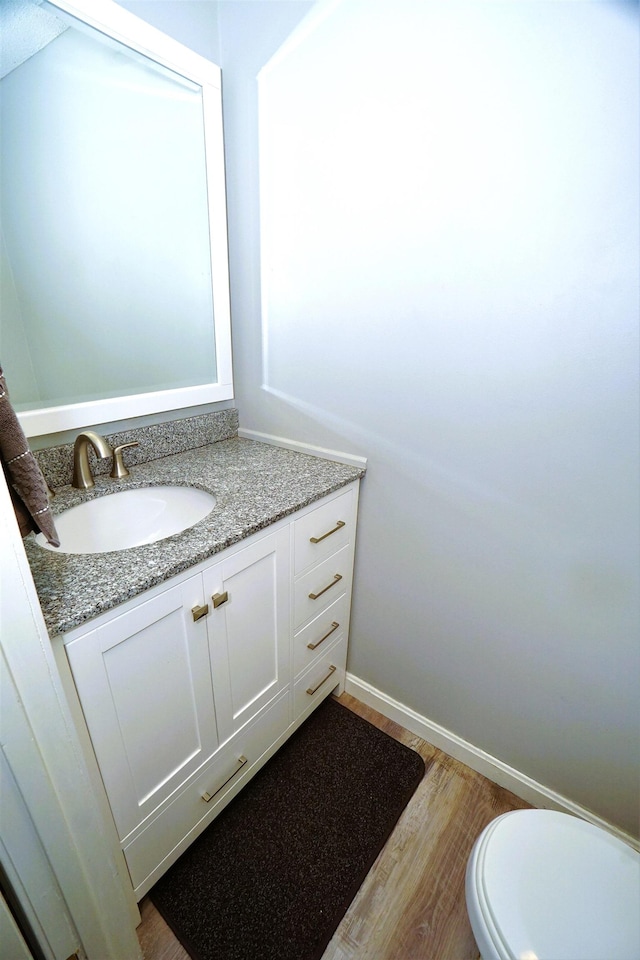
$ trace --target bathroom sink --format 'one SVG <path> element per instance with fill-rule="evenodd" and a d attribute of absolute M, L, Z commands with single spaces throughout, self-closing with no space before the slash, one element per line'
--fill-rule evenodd
<path fill-rule="evenodd" d="M 208 515 L 216 504 L 216 497 L 202 490 L 184 486 L 155 486 L 126 490 L 96 498 L 68 509 L 54 518 L 61 545 L 57 548 L 50 546 L 42 533 L 36 536 L 36 542 L 43 547 L 57 552 L 74 554 L 97 553 L 126 549 L 155 542 L 187 529 Z"/>

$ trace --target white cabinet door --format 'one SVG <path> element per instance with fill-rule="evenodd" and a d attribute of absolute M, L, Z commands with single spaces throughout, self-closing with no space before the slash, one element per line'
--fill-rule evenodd
<path fill-rule="evenodd" d="M 226 741 L 290 683 L 289 569 L 289 526 L 285 527 L 224 558 L 204 572 L 204 593 L 212 612 L 207 619 L 210 642 L 210 657 L 220 744 Z"/>
<path fill-rule="evenodd" d="M 95 752 L 121 841 L 214 752 L 218 744 L 209 659 L 206 617 L 195 622 L 191 608 L 203 603 L 201 576 L 196 576 L 170 589 L 67 644 L 66 650 Z"/>

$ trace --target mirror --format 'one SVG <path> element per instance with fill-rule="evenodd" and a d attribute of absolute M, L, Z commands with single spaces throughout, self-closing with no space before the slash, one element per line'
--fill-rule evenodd
<path fill-rule="evenodd" d="M 27 437 L 233 398 L 220 69 L 108 0 L 96 5 L 95 0 L 2 0 L 2 79 L 0 83 L 0 119 L 3 148 L 0 255 L 1 280 L 0 355 L 15 406 Z"/>

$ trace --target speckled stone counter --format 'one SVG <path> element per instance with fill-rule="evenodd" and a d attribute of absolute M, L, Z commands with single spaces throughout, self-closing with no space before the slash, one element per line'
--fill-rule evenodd
<path fill-rule="evenodd" d="M 69 486 L 62 487 L 51 505 L 55 514 L 91 498 L 134 487 L 167 484 L 199 487 L 215 495 L 218 501 L 211 514 L 191 528 L 156 543 L 110 553 L 76 555 L 59 553 L 41 548 L 32 535 L 24 541 L 47 626 L 51 636 L 68 631 L 104 612 L 206 559 L 363 475 L 363 469 L 236 437 L 133 466 L 130 477 L 117 481 L 105 476 L 96 476 L 96 485 L 91 491 L 79 491 Z"/>

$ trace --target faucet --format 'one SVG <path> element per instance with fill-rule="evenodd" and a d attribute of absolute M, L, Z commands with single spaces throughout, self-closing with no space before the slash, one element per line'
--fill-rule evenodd
<path fill-rule="evenodd" d="M 103 458 L 110 457 L 113 451 L 108 443 L 96 432 L 87 430 L 77 436 L 74 445 L 73 468 L 72 486 L 79 489 L 91 489 L 94 485 L 94 480 L 89 462 L 88 453 L 89 444 L 93 447 L 98 457 Z"/>

